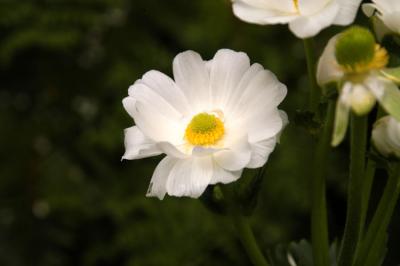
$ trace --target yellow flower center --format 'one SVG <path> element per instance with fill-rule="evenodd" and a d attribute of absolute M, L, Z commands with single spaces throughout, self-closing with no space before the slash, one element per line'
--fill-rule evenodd
<path fill-rule="evenodd" d="M 212 114 L 204 113 L 200 113 L 193 117 L 191 121 L 188 125 L 185 131 L 185 138 L 190 144 L 198 146 L 206 146 L 216 144 L 223 136 L 225 132 L 224 124 L 219 118 Z"/>
<path fill-rule="evenodd" d="M 389 61 L 389 56 L 385 48 L 381 47 L 379 44 L 375 44 L 375 49 L 373 58 L 369 61 L 356 63 L 352 65 L 340 65 L 340 66 L 345 73 L 350 74 L 359 74 L 364 73 L 371 70 L 384 68 L 388 63 Z"/>
<path fill-rule="evenodd" d="M 294 5 L 297 12 L 299 12 L 299 0 L 293 0 Z"/>

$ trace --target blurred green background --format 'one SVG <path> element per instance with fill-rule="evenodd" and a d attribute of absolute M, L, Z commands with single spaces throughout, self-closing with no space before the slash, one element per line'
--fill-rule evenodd
<path fill-rule="evenodd" d="M 0 265 L 20 266 L 109 265 L 143 266 L 250 265 L 228 218 L 209 212 L 199 200 L 166 197 L 163 201 L 144 197 L 153 171 L 161 157 L 132 161 L 119 161 L 123 153 L 123 129 L 132 126 L 133 121 L 123 109 L 121 101 L 127 94 L 127 87 L 151 68 L 171 75 L 171 62 L 177 53 L 189 49 L 197 51 L 206 59 L 210 59 L 219 48 L 229 48 L 247 52 L 253 62 L 258 62 L 274 72 L 288 87 L 289 95 L 280 107 L 287 111 L 292 122 L 284 132 L 281 143 L 270 158 L 260 194 L 259 204 L 250 220 L 263 251 L 268 254 L 279 244 L 287 245 L 292 240 L 309 239 L 310 183 L 309 179 L 312 149 L 315 141 L 302 127 L 293 123 L 297 110 L 302 109 L 307 98 L 307 80 L 302 42 L 294 37 L 285 26 L 263 27 L 244 23 L 233 17 L 229 0 L 36 0 L 0 0 Z M 332 241 L 342 233 L 344 221 L 348 156 L 348 146 L 344 144 L 332 154 L 332 164 L 328 177 L 328 199 Z M 386 265 L 394 265 L 400 261 L 398 252 L 399 226 L 392 226 L 390 237 L 391 242 Z M 316 52 L 320 53 L 327 40 L 339 27 L 323 31 L 318 40 Z M 374 187 L 374 203 L 385 181 L 385 175 L 381 172 Z M 393 223 L 399 225 L 399 210 Z"/>

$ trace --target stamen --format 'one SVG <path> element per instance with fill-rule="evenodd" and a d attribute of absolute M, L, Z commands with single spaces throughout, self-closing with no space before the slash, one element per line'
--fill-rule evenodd
<path fill-rule="evenodd" d="M 301 11 L 299 9 L 299 0 L 293 0 L 296 11 L 297 12 Z"/>
<path fill-rule="evenodd" d="M 389 56 L 388 53 L 385 48 L 381 47 L 378 43 L 377 45 L 376 43 L 375 48 L 374 56 L 372 60 L 368 62 L 363 62 L 357 63 L 353 65 L 340 65 L 340 66 L 343 70 L 345 72 L 349 74 L 357 74 L 364 73 L 368 71 L 376 69 L 377 70 L 384 68 L 388 64 L 389 60 Z"/>
<path fill-rule="evenodd" d="M 187 127 L 185 133 L 185 138 L 190 144 L 198 146 L 205 146 L 212 145 L 218 142 L 223 136 L 225 132 L 224 125 L 222 121 L 219 118 L 212 114 L 204 113 L 200 113 L 193 117 L 191 121 Z"/>

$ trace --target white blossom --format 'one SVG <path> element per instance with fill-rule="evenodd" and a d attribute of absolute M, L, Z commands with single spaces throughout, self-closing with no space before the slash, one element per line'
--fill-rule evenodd
<path fill-rule="evenodd" d="M 316 35 L 322 30 L 332 25 L 348 25 L 352 23 L 356 16 L 361 0 L 272 0 L 232 0 L 234 14 L 243 21 L 264 25 L 275 24 L 288 24 L 291 31 L 299 38 L 308 38 Z"/>
<path fill-rule="evenodd" d="M 136 159 L 163 154 L 167 155 L 155 169 L 147 194 L 162 199 L 165 195 L 199 197 L 209 184 L 228 183 L 238 180 L 244 168 L 258 168 L 266 163 L 278 140 L 280 133 L 287 122 L 286 114 L 276 108 L 285 97 L 287 92 L 286 86 L 278 81 L 274 74 L 258 64 L 251 65 L 248 56 L 244 53 L 223 49 L 218 51 L 212 60 L 204 61 L 197 52 L 187 51 L 177 55 L 173 62 L 173 70 L 174 80 L 160 72 L 151 70 L 128 89 L 129 96 L 122 100 L 125 108 L 137 125 L 125 130 L 125 153 L 122 159 Z"/>
<path fill-rule="evenodd" d="M 370 60 L 362 61 L 353 65 L 343 65 L 338 62 L 336 54 L 337 43 L 342 33 L 333 37 L 329 42 L 318 62 L 317 75 L 317 79 L 320 87 L 332 82 L 334 82 L 338 85 L 339 97 L 337 104 L 335 122 L 335 126 L 332 143 L 335 146 L 341 143 L 346 133 L 348 124 L 350 110 L 356 114 L 361 115 L 367 114 L 374 106 L 376 101 L 390 114 L 400 119 L 400 92 L 395 83 L 385 75 L 385 71 L 389 58 L 385 49 L 376 44 Z"/>

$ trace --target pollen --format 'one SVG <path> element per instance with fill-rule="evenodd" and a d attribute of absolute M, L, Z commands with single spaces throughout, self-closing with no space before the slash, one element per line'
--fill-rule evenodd
<path fill-rule="evenodd" d="M 191 121 L 188 125 L 185 131 L 185 138 L 190 144 L 198 146 L 207 146 L 216 144 L 220 140 L 221 140 L 225 132 L 224 124 L 219 118 L 212 114 L 204 113 L 200 113 L 193 117 Z"/>
<path fill-rule="evenodd" d="M 297 12 L 299 12 L 299 0 L 293 0 L 294 5 Z"/>
<path fill-rule="evenodd" d="M 364 73 L 371 70 L 378 70 L 383 68 L 387 65 L 389 61 L 389 57 L 388 53 L 385 48 L 381 47 L 379 44 L 375 44 L 375 49 L 373 58 L 370 61 L 357 63 L 353 65 L 340 65 L 340 66 L 343 70 L 345 72 L 349 74 L 359 74 Z"/>

